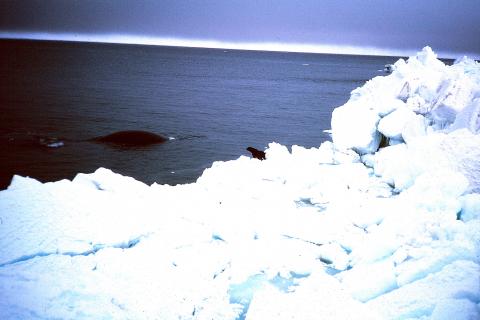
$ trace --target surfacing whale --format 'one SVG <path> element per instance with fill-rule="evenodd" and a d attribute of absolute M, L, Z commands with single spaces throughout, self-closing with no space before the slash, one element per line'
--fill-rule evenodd
<path fill-rule="evenodd" d="M 146 146 L 150 145 L 164 143 L 169 139 L 154 133 L 146 131 L 136 130 L 128 130 L 126 131 L 119 131 L 103 136 L 93 138 L 91 141 L 102 143 L 110 144 L 120 146 Z"/>

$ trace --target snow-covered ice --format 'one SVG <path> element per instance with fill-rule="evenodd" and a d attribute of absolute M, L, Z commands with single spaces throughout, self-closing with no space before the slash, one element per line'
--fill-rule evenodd
<path fill-rule="evenodd" d="M 173 186 L 154 184 L 150 186 L 103 168 L 91 174 L 78 174 L 74 179 L 43 184 L 33 179 L 16 176 L 7 190 L 0 192 L 0 319 L 394 319 L 480 319 L 480 64 L 463 57 L 450 67 L 438 60 L 432 50 L 426 47 L 414 57 L 396 62 L 392 74 L 375 78 L 353 91 L 349 102 L 334 110 L 332 117 L 332 142 L 325 142 L 317 148 L 286 147 L 272 142 L 267 149 L 265 162 L 243 156 L 234 161 L 216 162 L 193 184 Z"/>

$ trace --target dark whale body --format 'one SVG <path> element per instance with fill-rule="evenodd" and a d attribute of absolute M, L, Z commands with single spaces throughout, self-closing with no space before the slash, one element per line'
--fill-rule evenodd
<path fill-rule="evenodd" d="M 103 136 L 97 137 L 90 140 L 99 143 L 113 144 L 112 145 L 132 147 L 137 146 L 146 146 L 150 145 L 163 143 L 167 141 L 166 138 L 151 132 L 136 130 L 129 130 L 127 131 L 120 131 L 110 134 Z"/>
<path fill-rule="evenodd" d="M 252 157 L 261 160 L 265 160 L 266 158 L 265 152 L 264 152 L 252 147 L 245 148 L 252 154 Z"/>

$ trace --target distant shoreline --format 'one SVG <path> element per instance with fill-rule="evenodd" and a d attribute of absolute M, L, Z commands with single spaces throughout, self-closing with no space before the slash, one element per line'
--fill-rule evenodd
<path fill-rule="evenodd" d="M 196 49 L 200 49 L 226 51 L 240 51 L 255 52 L 278 53 L 305 54 L 331 55 L 344 56 L 359 56 L 386 57 L 391 57 L 399 59 L 402 58 L 406 59 L 409 56 L 401 56 L 379 55 L 358 54 L 338 53 L 331 53 L 309 52 L 287 51 L 273 51 L 267 50 L 245 49 L 214 48 L 208 47 L 177 46 L 177 45 L 149 44 L 130 43 L 110 42 L 85 41 L 81 40 L 63 40 L 41 39 L 13 38 L 0 38 L 0 42 L 5 41 L 32 42 L 43 42 L 48 43 L 71 44 L 99 45 L 112 46 L 143 46 L 156 47 L 175 48 Z M 446 60 L 454 60 L 448 58 Z"/>
<path fill-rule="evenodd" d="M 418 50 L 419 48 L 403 50 L 377 48 L 335 45 L 300 44 L 292 43 L 276 43 L 272 42 L 254 43 L 244 43 L 224 42 L 212 40 L 198 40 L 163 38 L 153 38 L 129 36 L 107 35 L 78 35 L 74 34 L 10 33 L 0 32 L 0 40 L 20 40 L 45 41 L 87 43 L 112 44 L 177 47 L 231 50 L 277 52 L 345 55 L 379 56 L 404 58 L 410 56 Z M 480 55 L 469 53 L 461 54 L 463 53 L 438 52 L 438 56 L 444 59 L 455 59 L 465 55 L 475 59 L 479 59 Z"/>

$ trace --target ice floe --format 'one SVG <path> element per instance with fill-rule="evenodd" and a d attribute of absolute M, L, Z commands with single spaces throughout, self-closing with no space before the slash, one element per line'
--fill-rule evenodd
<path fill-rule="evenodd" d="M 262 161 L 243 156 L 233 161 L 213 163 L 195 183 L 175 186 L 154 184 L 150 186 L 103 168 L 89 174 L 78 174 L 74 179 L 43 184 L 33 179 L 16 176 L 7 190 L 0 192 L 0 315 L 2 319 L 409 319 L 478 319 L 480 315 L 480 105 L 480 64 L 464 57 L 448 67 L 427 46 L 414 57 L 396 62 L 391 75 L 376 77 L 352 92 L 350 100 L 332 113 L 332 142 L 324 142 L 318 148 L 286 147 L 272 142 L 266 150 L 266 160 Z"/>

